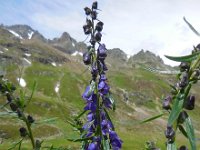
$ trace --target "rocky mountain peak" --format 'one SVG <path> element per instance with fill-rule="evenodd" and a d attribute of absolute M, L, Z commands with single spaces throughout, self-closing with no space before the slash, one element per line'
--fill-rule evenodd
<path fill-rule="evenodd" d="M 73 40 L 69 34 L 70 33 L 64 32 L 63 33 L 59 39 L 62 40 Z"/>
<path fill-rule="evenodd" d="M 33 30 L 30 26 L 26 25 L 14 25 L 10 26 L 5 26 L 6 29 L 13 34 L 21 39 L 31 39 L 33 34 L 34 34 L 35 30 Z"/>
<path fill-rule="evenodd" d="M 146 50 L 146 51 L 142 49 L 141 51 L 140 51 L 136 54 L 130 57 L 128 61 L 129 64 L 137 65 L 138 64 L 145 66 L 148 68 L 152 68 L 160 70 L 170 70 L 173 68 L 167 65 L 163 63 L 165 62 L 160 58 L 160 56 L 155 55 L 155 54 L 148 50 Z"/>

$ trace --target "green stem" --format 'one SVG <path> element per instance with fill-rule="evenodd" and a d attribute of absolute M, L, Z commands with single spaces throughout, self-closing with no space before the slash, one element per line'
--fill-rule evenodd
<path fill-rule="evenodd" d="M 191 76 L 193 72 L 200 64 L 200 55 L 194 63 L 193 63 L 189 72 L 189 78 Z"/>
<path fill-rule="evenodd" d="M 27 119 L 25 119 L 25 122 L 28 130 L 28 134 L 32 144 L 33 149 L 35 149 L 35 144 L 34 139 L 31 128 L 31 124 L 29 123 Z"/>

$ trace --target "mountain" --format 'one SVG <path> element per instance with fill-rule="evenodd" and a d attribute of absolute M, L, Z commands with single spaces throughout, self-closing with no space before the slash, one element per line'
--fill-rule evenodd
<path fill-rule="evenodd" d="M 87 48 L 87 46 L 82 42 L 78 42 L 74 39 L 66 32 L 64 32 L 61 36 L 60 38 L 55 38 L 52 40 L 47 41 L 51 44 L 49 45 L 51 45 L 56 48 L 62 51 L 63 52 L 70 54 L 72 54 L 76 51 L 80 51 L 82 52 L 86 50 Z"/>
<path fill-rule="evenodd" d="M 35 39 L 40 40 L 44 42 L 46 42 L 47 41 L 42 34 L 41 34 L 37 31 L 32 29 L 30 26 L 26 25 L 14 25 L 10 26 L 2 26 L 3 28 L 8 30 L 11 33 L 17 37 L 21 39 L 27 40 L 27 39 L 31 40 L 29 39 Z"/>
<path fill-rule="evenodd" d="M 59 50 L 66 53 L 71 54 L 77 51 L 84 52 L 87 48 L 86 44 L 82 42 L 78 42 L 74 39 L 66 32 L 65 32 L 58 38 L 54 38 L 53 40 L 47 39 L 40 33 L 37 31 L 33 29 L 29 26 L 27 25 L 17 25 L 7 26 L 1 25 L 1 29 L 4 29 L 8 31 L 12 34 L 17 38 L 20 40 L 32 40 L 40 41 L 44 43 L 46 43 Z"/>
<path fill-rule="evenodd" d="M 168 71 L 175 71 L 176 69 L 168 65 L 166 65 L 160 57 L 161 56 L 157 56 L 153 53 L 147 50 L 145 52 L 143 49 L 136 54 L 130 57 L 128 61 L 128 64 L 132 64 L 132 66 L 142 65 L 143 66 L 146 68 L 149 68 L 153 70 Z"/>

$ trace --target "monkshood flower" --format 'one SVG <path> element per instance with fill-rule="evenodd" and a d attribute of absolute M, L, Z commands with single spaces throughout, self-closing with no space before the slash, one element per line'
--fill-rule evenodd
<path fill-rule="evenodd" d="M 107 81 L 100 80 L 98 86 L 99 94 L 102 96 L 108 94 L 109 92 L 110 87 L 109 86 L 106 82 Z"/>
<path fill-rule="evenodd" d="M 109 137 L 113 150 L 117 150 L 121 149 L 122 145 L 122 141 L 121 140 L 118 136 L 115 131 L 110 131 L 109 133 Z"/>
<path fill-rule="evenodd" d="M 97 18 L 98 10 L 98 3 L 94 2 L 91 8 L 87 7 L 83 8 L 87 17 L 86 18 L 86 23 L 83 27 L 84 34 L 90 37 L 89 41 L 90 45 L 87 50 L 83 55 L 83 60 L 84 64 L 90 66 L 91 75 L 90 84 L 86 88 L 82 95 L 82 97 L 85 103 L 84 112 L 80 114 L 82 115 L 87 112 L 87 122 L 83 125 L 81 130 L 79 130 L 81 134 L 81 139 L 78 140 L 82 142 L 82 149 L 87 150 L 106 150 L 111 149 L 116 150 L 120 150 L 122 146 L 122 141 L 114 130 L 114 126 L 108 114 L 108 110 L 115 110 L 114 100 L 111 95 L 110 88 L 108 84 L 108 80 L 105 73 L 108 69 L 106 65 L 105 60 L 107 56 L 107 52 L 106 45 L 101 43 L 102 37 L 102 33 L 104 23 Z"/>

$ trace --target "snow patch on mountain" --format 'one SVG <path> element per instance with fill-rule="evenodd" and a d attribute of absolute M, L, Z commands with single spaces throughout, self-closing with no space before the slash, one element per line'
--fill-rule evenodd
<path fill-rule="evenodd" d="M 53 64 L 51 65 L 56 67 L 57 66 L 55 62 L 50 63 Z"/>
<path fill-rule="evenodd" d="M 29 33 L 28 34 L 28 39 L 31 39 L 33 34 L 35 33 L 32 31 Z"/>
<path fill-rule="evenodd" d="M 57 83 L 54 90 L 55 90 L 56 93 L 58 93 L 60 88 L 60 83 Z"/>
<path fill-rule="evenodd" d="M 31 55 L 32 54 L 26 53 L 24 53 L 25 56 L 30 57 Z"/>
<path fill-rule="evenodd" d="M 70 55 L 73 56 L 77 56 L 78 55 L 83 56 L 83 53 L 81 52 L 76 51 L 72 54 Z"/>
<path fill-rule="evenodd" d="M 8 30 L 8 31 L 17 37 L 21 39 L 23 39 L 22 36 L 19 35 L 19 34 L 12 30 Z"/>
<path fill-rule="evenodd" d="M 31 61 L 27 60 L 29 59 L 24 58 L 24 59 L 27 63 L 31 65 Z"/>
<path fill-rule="evenodd" d="M 17 78 L 17 82 L 18 81 L 20 86 L 22 87 L 26 87 L 26 81 L 22 78 Z"/>

